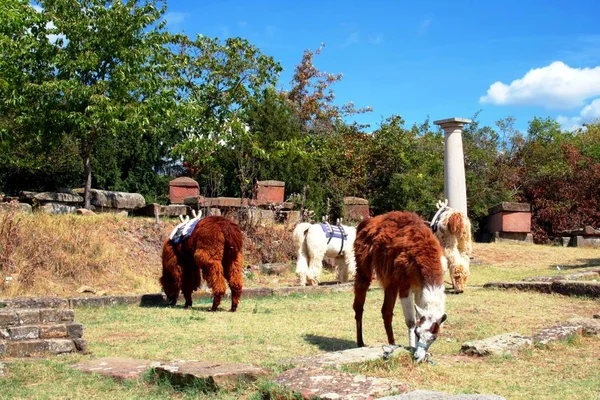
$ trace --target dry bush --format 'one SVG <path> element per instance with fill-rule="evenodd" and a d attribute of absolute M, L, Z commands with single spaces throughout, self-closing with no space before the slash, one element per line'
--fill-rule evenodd
<path fill-rule="evenodd" d="M 248 228 L 244 231 L 244 256 L 247 264 L 287 262 L 295 258 L 295 252 L 292 240 L 292 230 L 286 225 L 277 225 L 272 227 L 265 227 L 259 226 Z"/>
<path fill-rule="evenodd" d="M 17 204 L 11 203 L 6 211 L 0 215 L 0 271 L 9 272 L 13 269 L 14 265 L 12 258 L 15 249 L 19 244 L 19 226 L 20 220 Z"/>

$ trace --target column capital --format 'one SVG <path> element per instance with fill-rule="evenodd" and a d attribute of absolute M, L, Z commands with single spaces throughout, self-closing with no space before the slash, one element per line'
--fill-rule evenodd
<path fill-rule="evenodd" d="M 439 120 L 432 122 L 436 125 L 440 126 L 443 130 L 456 129 L 460 129 L 466 124 L 468 124 L 472 122 L 472 120 L 463 118 L 458 118 L 454 117 L 456 118 L 451 118 L 440 120 Z"/>

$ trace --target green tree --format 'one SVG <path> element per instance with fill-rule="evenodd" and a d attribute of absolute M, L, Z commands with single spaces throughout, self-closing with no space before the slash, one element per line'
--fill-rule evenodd
<path fill-rule="evenodd" d="M 171 90 L 163 84 L 161 73 L 168 60 L 165 46 L 169 38 L 160 19 L 165 10 L 164 3 L 158 0 L 139 1 L 97 0 L 40 0 L 41 11 L 27 25 L 27 29 L 36 35 L 37 43 L 32 43 L 29 37 L 18 38 L 17 46 L 29 43 L 35 59 L 26 73 L 28 81 L 24 88 L 24 97 L 13 92 L 7 101 L 23 103 L 29 111 L 21 111 L 22 119 L 15 124 L 18 129 L 29 126 L 28 133 L 38 137 L 38 141 L 52 140 L 58 143 L 66 136 L 76 143 L 83 165 L 85 180 L 84 207 L 90 207 L 89 191 L 92 181 L 92 152 L 97 141 L 104 136 L 135 135 L 160 133 L 169 120 L 174 102 Z M 24 13 L 31 16 L 31 11 L 21 8 Z M 32 129 L 33 121 L 37 129 Z"/>

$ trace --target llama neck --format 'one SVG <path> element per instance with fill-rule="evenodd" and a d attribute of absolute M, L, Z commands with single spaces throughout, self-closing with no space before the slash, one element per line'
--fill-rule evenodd
<path fill-rule="evenodd" d="M 445 289 L 443 284 L 439 286 L 435 285 L 423 285 L 421 296 L 422 304 L 418 305 L 428 314 L 432 314 L 436 316 L 442 316 L 445 312 Z"/>

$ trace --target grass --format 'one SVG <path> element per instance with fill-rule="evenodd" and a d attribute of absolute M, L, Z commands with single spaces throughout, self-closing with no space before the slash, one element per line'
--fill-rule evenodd
<path fill-rule="evenodd" d="M 351 292 L 322 295 L 243 299 L 237 313 L 206 311 L 209 302 L 196 304 L 192 309 L 121 307 L 76 309 L 76 320 L 84 324 L 84 336 L 89 342 L 90 355 L 71 355 L 43 361 L 9 363 L 7 376 L 0 379 L 0 398 L 57 398 L 124 399 L 201 398 L 222 399 L 261 396 L 266 387 L 273 391 L 273 398 L 291 398 L 267 380 L 229 393 L 206 394 L 192 390 L 179 391 L 165 383 L 154 384 L 145 380 L 118 384 L 109 379 L 72 370 L 68 366 L 84 359 L 114 356 L 160 360 L 190 359 L 226 362 L 252 362 L 279 372 L 293 365 L 292 358 L 355 347 L 355 332 Z M 512 357 L 473 358 L 459 355 L 461 343 L 513 331 L 530 336 L 545 327 L 575 316 L 589 317 L 598 310 L 598 302 L 590 299 L 518 292 L 479 289 L 448 296 L 447 307 L 449 318 L 438 341 L 431 349 L 436 365 L 415 365 L 407 354 L 401 354 L 388 362 L 378 361 L 346 367 L 351 372 L 393 378 L 412 387 L 456 393 L 495 393 L 510 399 L 591 399 L 600 389 L 600 380 L 595 367 L 600 354 L 598 337 L 578 337 L 553 344 L 548 348 L 531 348 Z M 375 289 L 368 293 L 365 312 L 365 342 L 370 345 L 384 345 L 385 335 L 380 315 L 383 291 Z M 401 311 L 397 310 L 394 324 L 397 341 L 404 344 L 407 340 Z"/>
<path fill-rule="evenodd" d="M 84 325 L 84 337 L 88 340 L 90 355 L 73 354 L 43 360 L 7 361 L 7 375 L 0 377 L 0 399 L 239 399 L 292 399 L 298 396 L 266 380 L 228 392 L 204 393 L 202 388 L 178 388 L 150 378 L 121 383 L 98 375 L 90 375 L 69 368 L 75 362 L 102 357 L 116 356 L 168 361 L 179 359 L 231 362 L 249 362 L 267 367 L 275 374 L 293 367 L 293 358 L 355 347 L 355 327 L 351 293 L 334 293 L 327 295 L 300 295 L 252 299 L 243 297 L 237 313 L 206 312 L 210 302 L 196 303 L 192 309 L 123 307 L 76 309 L 76 320 Z M 589 317 L 598 311 L 598 300 L 523 292 L 470 288 L 461 295 L 449 295 L 447 299 L 448 320 L 438 341 L 432 348 L 435 365 L 415 365 L 407 354 L 400 354 L 389 362 L 377 361 L 345 367 L 347 371 L 391 378 L 408 383 L 411 389 L 427 389 L 455 393 L 494 393 L 510 399 L 595 399 L 600 392 L 600 377 L 597 373 L 600 337 L 572 337 L 544 348 L 530 347 L 513 356 L 476 358 L 459 355 L 461 343 L 509 332 L 531 335 L 546 327 L 573 317 Z M 176 222 L 166 220 L 156 229 L 151 219 L 99 215 L 95 217 L 22 215 L 10 260 L 4 260 L 5 269 L 0 271 L 0 283 L 9 275 L 16 281 L 3 288 L 2 296 L 33 295 L 74 296 L 79 285 L 92 285 L 111 294 L 159 292 L 161 242 Z M 563 275 L 600 268 L 600 250 L 512 244 L 475 244 L 469 286 L 479 286 L 491 281 L 515 281 L 527 277 L 557 275 L 556 265 L 561 265 Z M 380 315 L 383 293 L 375 287 L 367 296 L 364 325 L 365 342 L 370 345 L 384 345 L 385 335 Z M 296 282 L 292 271 L 282 276 L 268 276 L 255 270 L 245 280 L 244 287 L 292 285 Z M 248 249 L 248 263 L 270 256 L 269 252 L 286 234 L 279 229 L 276 241 L 263 237 L 259 245 Z M 407 340 L 401 310 L 398 306 L 394 323 L 397 342 L 405 345 Z M 19 275 L 29 270 L 34 278 L 29 286 L 20 283 Z M 333 272 L 325 270 L 322 281 L 333 281 Z M 286 257 L 287 251 L 278 250 L 278 257 Z"/>

